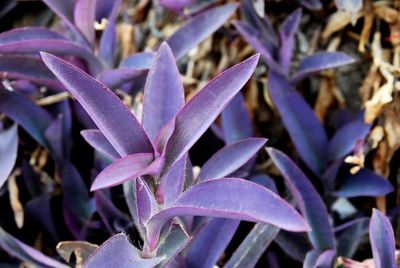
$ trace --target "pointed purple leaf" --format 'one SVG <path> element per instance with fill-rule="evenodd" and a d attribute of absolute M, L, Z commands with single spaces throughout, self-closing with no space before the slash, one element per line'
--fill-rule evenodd
<path fill-rule="evenodd" d="M 144 91 L 143 109 L 142 120 L 143 127 L 151 141 L 155 138 L 160 129 L 178 113 L 184 105 L 185 102 L 183 85 L 180 78 L 180 74 L 174 59 L 172 52 L 167 43 L 163 42 L 158 50 L 151 66 L 148 74 Z"/>
<path fill-rule="evenodd" d="M 229 144 L 234 142 L 245 138 L 249 138 L 253 136 L 253 128 L 243 95 L 240 91 L 231 101 L 221 113 L 221 124 L 225 143 Z"/>
<path fill-rule="evenodd" d="M 168 143 L 166 153 L 166 167 L 171 166 L 186 153 L 208 128 L 229 102 L 234 97 L 250 78 L 258 62 L 259 55 L 255 55 L 220 74 L 212 80 L 186 104 L 176 116 L 175 127 L 174 131 Z"/>
<path fill-rule="evenodd" d="M 41 53 L 43 59 L 45 63 L 56 76 L 79 102 L 91 117 L 98 127 L 120 155 L 123 156 L 140 152 L 153 152 L 152 146 L 142 127 L 131 111 L 125 105 L 112 91 L 95 79 L 71 64 L 55 56 L 45 53 Z"/>
<path fill-rule="evenodd" d="M 89 143 L 93 148 L 110 158 L 112 161 L 121 157 L 111 144 L 101 132 L 100 130 L 95 129 L 91 129 L 89 130 L 85 130 L 81 131 L 81 135 L 84 137 L 85 141 Z"/>
<path fill-rule="evenodd" d="M 18 136 L 17 125 L 15 124 L 7 130 L 2 130 L 0 133 L 0 188 L 4 184 L 11 173 L 14 167 L 17 156 L 18 146 Z"/>
<path fill-rule="evenodd" d="M 204 181 L 210 179 L 216 179 L 221 178 L 230 174 L 248 162 L 264 145 L 267 140 L 263 138 L 247 138 L 249 139 L 244 139 L 231 144 L 224 147 L 218 151 L 204 164 L 198 177 L 198 181 Z"/>
<path fill-rule="evenodd" d="M 74 22 L 76 26 L 83 34 L 91 45 L 93 45 L 95 41 L 95 30 L 94 26 L 97 0 L 77 0 L 74 9 Z"/>
<path fill-rule="evenodd" d="M 99 190 L 100 189 L 115 186 L 144 175 L 155 175 L 162 171 L 161 170 L 163 165 L 164 160 L 158 157 L 155 161 L 152 153 L 136 153 L 117 160 L 103 170 L 96 178 L 91 187 L 91 191 Z"/>
<path fill-rule="evenodd" d="M 373 211 L 370 223 L 369 231 L 372 250 L 375 266 L 377 268 L 396 268 L 396 256 L 395 239 L 393 229 L 391 224 L 388 218 L 381 212 L 373 208 Z"/>
<path fill-rule="evenodd" d="M 331 249 L 323 251 L 316 249 L 315 249 L 308 252 L 304 261 L 303 266 L 305 268 L 317 268 L 332 267 L 334 259 L 336 254 L 335 250 Z"/>
<path fill-rule="evenodd" d="M 148 69 L 137 68 L 139 69 L 131 68 L 120 67 L 115 69 L 106 70 L 102 72 L 98 75 L 98 80 L 108 87 L 113 89 L 117 88 L 125 83 L 132 81 L 133 81 L 140 76 L 146 73 Z"/>
<path fill-rule="evenodd" d="M 5 89 L 0 86 L 0 112 L 5 114 L 12 119 L 31 135 L 35 140 L 48 149 L 50 149 L 50 146 L 44 134 L 45 130 L 48 128 L 52 121 L 51 116 L 47 112 L 47 111 L 37 105 L 22 95 L 16 92 L 11 92 Z"/>
<path fill-rule="evenodd" d="M 338 160 L 350 153 L 355 147 L 357 142 L 365 138 L 368 134 L 371 126 L 361 121 L 357 120 L 349 123 L 339 129 L 332 138 L 329 143 L 328 150 L 330 160 Z"/>
<path fill-rule="evenodd" d="M 268 78 L 268 85 L 269 93 L 275 105 L 278 110 L 282 120 L 299 154 L 307 165 L 316 175 L 320 175 L 324 167 L 326 155 L 326 149 L 328 145 L 328 139 L 325 130 L 312 109 L 306 102 L 285 79 L 285 78 L 271 71 Z"/>
<path fill-rule="evenodd" d="M 157 202 L 155 199 L 153 194 L 146 183 L 143 179 L 139 177 L 136 181 L 136 201 L 138 212 L 138 220 L 140 224 L 144 225 L 148 220 L 151 217 L 159 210 Z"/>
<path fill-rule="evenodd" d="M 267 150 L 272 160 L 280 171 L 297 204 L 313 230 L 309 234 L 310 239 L 314 247 L 320 250 L 333 249 L 334 247 L 334 237 L 332 228 L 330 224 L 326 207 L 322 199 L 312 184 L 304 174 L 291 159 L 281 152 L 272 148 L 268 148 Z"/>
<path fill-rule="evenodd" d="M 179 12 L 181 11 L 188 5 L 193 1 L 191 0 L 158 0 L 159 5 L 171 11 L 175 12 Z"/>
<path fill-rule="evenodd" d="M 147 224 L 148 228 L 148 232 L 147 237 L 150 248 L 154 248 L 157 244 L 161 229 L 167 221 L 176 216 L 193 215 L 237 219 L 255 222 L 269 223 L 294 232 L 308 231 L 309 227 L 305 220 L 301 217 L 299 213 L 285 201 L 277 195 L 263 187 L 251 182 L 240 179 L 232 178 L 225 178 L 221 179 L 211 180 L 196 184 L 183 193 L 177 201 L 169 208 L 163 210 L 152 217 Z"/>
<path fill-rule="evenodd" d="M 156 266 L 163 258 L 159 258 L 143 259 L 140 255 L 140 251 L 129 242 L 127 238 L 124 234 L 120 233 L 115 235 L 102 244 L 98 249 L 97 248 L 85 263 L 84 267 L 88 268 L 109 267 L 130 268 L 134 267 L 141 268 L 152 268 Z"/>
<path fill-rule="evenodd" d="M 294 47 L 295 35 L 298 29 L 300 23 L 301 15 L 302 17 L 302 12 L 301 8 L 298 8 L 286 18 L 279 28 L 279 34 L 281 42 L 281 46 L 279 50 L 280 64 L 285 72 L 285 74 L 289 74 L 293 49 Z"/>
<path fill-rule="evenodd" d="M 156 53 L 154 52 L 140 52 L 131 55 L 126 58 L 120 63 L 119 67 L 124 68 L 124 67 L 138 69 L 149 69 L 154 59 Z"/>
<path fill-rule="evenodd" d="M 342 197 L 349 197 L 372 196 L 383 196 L 393 191 L 394 189 L 390 181 L 378 175 L 372 171 L 363 167 L 362 169 L 355 174 L 346 176 L 343 178 L 343 182 L 340 185 L 338 190 L 334 192 L 334 195 Z"/>
<path fill-rule="evenodd" d="M 285 74 L 285 72 L 280 65 L 276 61 L 269 50 L 263 44 L 260 40 L 260 34 L 256 29 L 249 25 L 240 21 L 234 21 L 233 23 L 238 32 L 242 35 L 242 36 L 257 52 L 261 54 L 262 59 L 266 62 L 269 68 L 273 70 L 282 74 Z"/>
<path fill-rule="evenodd" d="M 211 9 L 199 14 L 191 19 L 183 26 L 172 35 L 166 41 L 170 46 L 177 61 L 185 55 L 193 48 L 212 34 L 222 26 L 236 10 L 238 5 L 236 4 L 227 4 L 222 6 Z"/>
<path fill-rule="evenodd" d="M 292 83 L 295 84 L 310 75 L 327 69 L 336 68 L 345 65 L 353 63 L 354 59 L 346 54 L 342 52 L 318 52 L 314 54 L 303 59 L 300 63 L 297 71 L 294 75 L 291 80 Z"/>

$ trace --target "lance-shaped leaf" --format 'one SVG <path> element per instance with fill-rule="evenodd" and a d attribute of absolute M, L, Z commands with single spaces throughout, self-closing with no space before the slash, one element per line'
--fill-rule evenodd
<path fill-rule="evenodd" d="M 60 90 L 64 90 L 64 87 L 57 81 L 52 73 L 48 69 L 41 60 L 31 57 L 11 55 L 0 55 L 0 78 L 5 79 L 20 79 L 27 80 L 36 84 L 46 86 L 53 89 Z"/>
<path fill-rule="evenodd" d="M 375 266 L 377 268 L 397 268 L 396 262 L 395 245 L 395 241 L 393 229 L 391 224 L 388 218 L 381 212 L 373 208 L 373 211 L 370 223 L 369 232 L 372 250 Z"/>
<path fill-rule="evenodd" d="M 221 112 L 230 100 L 234 97 L 250 78 L 258 62 L 259 55 L 256 55 L 238 64 L 222 73 L 211 81 L 185 105 L 177 115 L 175 121 L 175 128 L 171 137 L 168 142 L 166 152 L 166 166 L 168 167 L 172 165 L 186 153 L 207 129 Z"/>
<path fill-rule="evenodd" d="M 221 124 L 223 132 L 223 137 L 226 144 L 230 144 L 231 143 L 242 139 L 249 138 L 253 136 L 253 128 L 243 95 L 240 91 L 231 101 L 221 113 Z"/>
<path fill-rule="evenodd" d="M 361 0 L 335 0 L 335 3 L 337 7 L 337 9 L 342 10 L 343 10 L 350 13 L 351 14 L 357 14 L 361 9 L 363 5 L 363 1 Z"/>
<path fill-rule="evenodd" d="M 103 32 L 100 40 L 99 49 L 99 54 L 106 63 L 111 67 L 114 65 L 115 56 L 117 51 L 116 42 L 117 42 L 116 31 L 116 19 L 119 7 L 121 3 L 121 0 L 111 1 L 107 1 L 97 0 L 97 7 L 101 6 L 102 4 L 104 8 L 110 7 L 108 5 L 112 4 L 110 15 L 108 19 L 107 25 Z"/>
<path fill-rule="evenodd" d="M 79 102 L 96 124 L 98 127 L 120 155 L 125 155 L 142 152 L 153 152 L 152 146 L 142 127 L 131 111 L 125 105 L 112 91 L 95 79 L 82 71 L 73 65 L 55 56 L 45 53 L 41 53 L 43 59 L 45 63 L 49 68 Z"/>
<path fill-rule="evenodd" d="M 163 7 L 171 11 L 175 12 L 179 12 L 183 10 L 187 5 L 189 5 L 192 0 L 158 0 L 159 4 Z"/>
<path fill-rule="evenodd" d="M 93 53 L 84 47 L 66 39 L 58 34 L 41 28 L 33 28 L 30 27 L 26 28 L 16 29 L 0 34 L 0 54 L 35 54 L 40 51 L 69 56 L 77 56 L 85 60 L 87 63 L 91 72 L 96 74 L 103 69 L 103 65 Z"/>
<path fill-rule="evenodd" d="M 120 63 L 119 67 L 124 68 L 124 67 L 138 69 L 149 69 L 154 59 L 156 53 L 154 52 L 140 52 L 131 55 L 127 57 Z"/>
<path fill-rule="evenodd" d="M 126 83 L 134 80 L 147 72 L 147 69 L 139 68 L 129 68 L 121 67 L 119 68 L 106 70 L 102 72 L 98 75 L 98 80 L 108 87 L 114 89 Z"/>
<path fill-rule="evenodd" d="M 133 221 L 133 222 L 139 233 L 141 238 L 144 240 L 145 238 L 145 231 L 143 228 L 143 226 L 139 221 L 137 202 L 136 195 L 136 180 L 133 180 L 123 183 L 123 189 L 126 202 L 127 206 L 128 206 L 129 212 Z"/>
<path fill-rule="evenodd" d="M 203 226 L 193 239 L 188 250 L 186 257 L 186 262 L 189 267 L 197 268 L 206 267 L 213 267 L 221 256 L 232 239 L 241 221 L 221 218 L 213 218 Z"/>
<path fill-rule="evenodd" d="M 370 125 L 369 125 L 357 120 L 349 123 L 339 129 L 332 138 L 329 143 L 328 149 L 329 159 L 332 160 L 338 160 L 350 153 L 356 145 L 357 141 L 365 138 L 368 133 L 370 129 Z"/>
<path fill-rule="evenodd" d="M 321 250 L 315 249 L 308 252 L 303 264 L 303 268 L 317 268 L 328 267 L 332 267 L 335 255 L 335 250 L 331 249 L 323 251 Z"/>
<path fill-rule="evenodd" d="M 210 179 L 216 179 L 221 178 L 230 174 L 235 171 L 249 161 L 266 142 L 268 140 L 261 138 L 250 138 L 248 139 L 244 139 L 226 146 L 218 151 L 204 164 L 198 177 L 198 181 L 202 181 Z"/>
<path fill-rule="evenodd" d="M 63 146 L 63 118 L 62 114 L 59 114 L 59 115 L 49 126 L 44 133 L 47 140 L 51 146 L 53 154 L 53 157 L 58 161 L 62 161 L 62 160 L 65 156 L 65 154 Z"/>
<path fill-rule="evenodd" d="M 185 55 L 193 48 L 221 27 L 228 19 L 234 12 L 237 8 L 237 4 L 228 4 L 208 10 L 194 17 L 187 23 L 178 30 L 171 36 L 166 40 L 170 46 L 177 61 Z"/>
<path fill-rule="evenodd" d="M 18 145 L 18 138 L 17 125 L 13 125 L 13 126 L 6 130 L 2 130 L 0 133 L 0 187 L 5 183 L 13 168 L 17 157 Z"/>
<path fill-rule="evenodd" d="M 344 197 L 374 196 L 383 196 L 393 191 L 394 189 L 390 181 L 378 175 L 369 169 L 363 168 L 355 174 L 346 176 L 343 178 L 343 182 L 340 185 L 338 190 L 333 193 L 337 196 Z"/>
<path fill-rule="evenodd" d="M 121 156 L 118 153 L 106 138 L 101 132 L 100 130 L 95 129 L 91 129 L 89 130 L 85 130 L 81 131 L 81 134 L 88 143 L 95 149 L 111 159 L 112 160 L 117 159 Z"/>
<path fill-rule="evenodd" d="M 295 32 L 297 32 L 302 14 L 302 10 L 299 8 L 289 15 L 279 27 L 279 34 L 281 42 L 281 46 L 279 50 L 279 56 L 280 64 L 285 72 L 285 75 L 289 73 L 294 45 Z"/>
<path fill-rule="evenodd" d="M 169 208 L 162 210 L 151 218 L 147 224 L 148 230 L 147 236 L 150 249 L 154 249 L 157 244 L 161 228 L 170 219 L 176 216 L 191 215 L 228 218 L 257 222 L 269 223 L 294 232 L 308 231 L 309 227 L 305 220 L 301 217 L 299 213 L 285 201 L 277 195 L 263 187 L 251 182 L 240 179 L 232 178 L 224 178 L 222 179 L 211 180 L 196 184 L 183 193 L 177 201 Z"/>
<path fill-rule="evenodd" d="M 303 59 L 300 63 L 297 71 L 294 75 L 291 80 L 292 83 L 297 83 L 301 80 L 310 75 L 327 69 L 335 68 L 355 62 L 354 59 L 344 53 L 340 52 L 319 52 L 314 54 Z"/>
<path fill-rule="evenodd" d="M 84 267 L 90 268 L 107 267 L 132 268 L 130 267 L 145 268 L 152 268 L 156 266 L 163 258 L 157 258 L 145 259 L 140 256 L 140 251 L 129 242 L 127 238 L 124 234 L 120 233 L 110 238 L 106 241 L 97 249 L 93 253 L 85 263 Z"/>
<path fill-rule="evenodd" d="M 232 256 L 229 260 L 224 266 L 224 268 L 249 267 L 255 267 L 258 261 L 262 255 L 278 234 L 280 230 L 278 227 L 271 225 L 257 223 L 253 228 L 249 234 L 247 235 L 245 239 L 235 251 Z"/>
<path fill-rule="evenodd" d="M 174 57 L 171 50 L 166 42 L 162 43 L 157 52 L 148 74 L 144 91 L 142 122 L 144 128 L 150 140 L 153 140 L 162 127 L 174 117 L 184 105 L 185 101 L 183 85 L 181 81 L 179 71 L 176 65 Z"/>
<path fill-rule="evenodd" d="M 242 36 L 257 52 L 261 54 L 262 58 L 267 64 L 269 68 L 282 74 L 286 74 L 285 73 L 281 66 L 276 61 L 269 50 L 264 45 L 260 40 L 260 33 L 255 29 L 251 26 L 245 23 L 238 21 L 234 21 L 233 23 L 235 27 Z"/>
<path fill-rule="evenodd" d="M 22 95 L 16 92 L 11 92 L 5 89 L 0 86 L 0 112 L 5 114 L 12 119 L 21 126 L 37 141 L 42 145 L 48 149 L 51 149 L 46 138 L 44 135 L 45 130 L 48 128 L 52 121 L 51 116 L 42 108 L 38 106 L 26 98 Z"/>
<path fill-rule="evenodd" d="M 154 157 L 152 153 L 140 153 L 136 154 L 133 154 L 117 160 L 103 170 L 96 178 L 93 183 L 91 187 L 91 191 L 99 190 L 100 189 L 110 187 L 121 184 L 129 180 L 131 180 L 144 175 L 151 175 L 155 176 L 160 173 L 164 162 L 163 158 L 158 158 L 154 160 Z"/>
<path fill-rule="evenodd" d="M 313 185 L 293 161 L 280 151 L 269 147 L 267 150 L 272 160 L 280 171 L 297 204 L 313 230 L 309 234 L 310 239 L 314 247 L 319 250 L 334 249 L 334 238 L 333 231 L 329 222 L 327 210 L 323 201 Z"/>
<path fill-rule="evenodd" d="M 157 201 L 156 201 L 152 192 L 149 188 L 145 181 L 141 178 L 136 179 L 136 201 L 138 212 L 138 217 L 139 223 L 143 224 L 147 222 L 149 218 L 155 214 L 159 210 L 158 207 Z"/>
<path fill-rule="evenodd" d="M 96 9 L 97 0 L 77 0 L 74 9 L 74 22 L 77 28 L 81 31 L 88 41 L 89 43 L 93 45 L 95 41 L 95 32 L 94 25 L 95 21 Z"/>
<path fill-rule="evenodd" d="M 317 175 L 321 174 L 325 163 L 326 149 L 328 145 L 328 141 L 326 133 L 322 125 L 311 108 L 306 102 L 287 81 L 284 77 L 274 72 L 269 72 L 268 83 L 268 87 L 270 95 L 292 140 L 299 154 L 310 169 Z"/>
<path fill-rule="evenodd" d="M 0 247 L 4 250 L 9 254 L 18 258 L 21 260 L 38 267 L 50 268 L 54 267 L 59 268 L 68 268 L 69 266 L 63 264 L 46 256 L 39 251 L 29 246 L 15 238 L 9 234 L 0 227 Z"/>

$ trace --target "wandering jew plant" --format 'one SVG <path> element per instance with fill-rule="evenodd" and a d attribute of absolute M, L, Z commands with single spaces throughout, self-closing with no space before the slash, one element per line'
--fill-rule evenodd
<path fill-rule="evenodd" d="M 394 225 L 398 220 L 398 209 L 389 209 L 384 213 L 374 208 L 367 216 L 349 202 L 349 198 L 382 197 L 395 190 L 391 182 L 360 164 L 355 167 L 346 163 L 345 159 L 364 156 L 372 126 L 363 122 L 361 116 L 339 115 L 333 126 L 321 122 L 308 102 L 296 89 L 316 73 L 354 63 L 355 59 L 342 52 L 317 52 L 310 55 L 296 55 L 296 35 L 299 31 L 303 12 L 299 5 L 307 8 L 306 12 L 321 12 L 323 5 L 319 0 L 301 0 L 291 3 L 296 9 L 278 24 L 265 13 L 269 1 L 245 0 L 218 5 L 220 1 L 179 0 L 139 1 L 133 13 L 126 0 L 41 0 L 62 22 L 51 30 L 44 27 L 23 27 L 0 33 L 0 192 L 0 201 L 7 199 L 12 211 L 7 207 L 0 220 L 0 267 L 16 267 L 15 258 L 28 267 L 121 267 L 156 268 L 265 267 L 286 267 L 296 264 L 305 268 L 358 267 L 397 268 Z M 157 22 L 145 30 L 158 37 L 153 50 L 141 51 L 146 40 L 135 43 L 138 52 L 121 58 L 117 27 L 119 20 L 126 20 L 135 12 L 149 12 L 150 17 L 164 9 L 171 11 L 167 16 L 177 16 L 181 25 L 172 34 L 169 28 L 159 31 Z M 282 122 L 290 140 L 286 149 L 278 150 L 275 133 L 268 133 L 264 139 L 253 122 L 255 113 L 248 108 L 249 95 L 259 92 L 255 82 L 265 83 L 265 94 L 273 111 L 279 116 L 274 123 Z M 208 74 L 218 73 L 209 82 L 196 81 L 195 94 L 189 94 L 186 85 L 193 83 L 187 76 L 198 63 Z M 249 52 L 238 54 L 235 47 L 242 38 L 258 53 L 240 62 L 225 56 L 227 46 L 243 60 Z M 364 11 L 361 1 L 336 1 L 336 9 L 354 16 Z M 203 139 L 221 144 L 215 151 L 204 145 L 208 159 L 201 163 L 194 160 L 195 148 Z M 220 50 L 213 50 L 208 43 L 200 47 L 201 54 L 209 53 L 220 62 L 212 71 L 203 55 L 194 57 L 196 47 L 206 39 Z M 0 6 L 0 19 L 18 4 L 11 0 Z M 365 250 L 372 259 L 362 263 L 355 260 L 359 249 Z M 32 234 L 26 235 L 23 225 L 32 222 Z M 212 35 L 224 25 L 228 34 Z M 53 244 L 59 256 L 47 249 Z M 251 94 L 241 91 L 253 87 Z M 226 23 L 235 14 L 232 24 Z"/>

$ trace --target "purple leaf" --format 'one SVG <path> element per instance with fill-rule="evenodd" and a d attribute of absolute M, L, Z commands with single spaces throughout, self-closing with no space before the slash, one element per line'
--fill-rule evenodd
<path fill-rule="evenodd" d="M 120 156 L 118 153 L 106 138 L 101 132 L 101 131 L 96 129 L 92 129 L 90 130 L 85 130 L 81 131 L 81 135 L 84 137 L 85 141 L 89 143 L 93 148 L 110 158 L 112 160 L 118 159 Z"/>
<path fill-rule="evenodd" d="M 251 182 L 240 179 L 232 178 L 223 178 L 202 182 L 193 186 L 183 193 L 177 201 L 172 206 L 161 211 L 152 217 L 147 224 L 148 228 L 147 238 L 150 249 L 154 249 L 157 243 L 161 229 L 166 222 L 170 219 L 177 216 L 191 215 L 228 218 L 235 219 L 273 224 L 284 229 L 296 232 L 305 231 L 309 231 L 309 226 L 296 210 L 277 195 L 263 187 Z M 260 202 L 263 204 L 261 207 Z"/>
<path fill-rule="evenodd" d="M 343 178 L 343 181 L 340 185 L 338 190 L 333 193 L 337 196 L 344 197 L 375 196 L 383 196 L 393 191 L 394 189 L 389 180 L 386 179 L 380 176 L 368 169 L 363 168 L 354 175 L 349 175 Z"/>
<path fill-rule="evenodd" d="M 91 117 L 98 127 L 120 155 L 123 156 L 140 152 L 153 152 L 152 146 L 141 125 L 129 109 L 125 105 L 112 91 L 95 79 L 91 77 L 74 66 L 61 59 L 46 53 L 41 53 L 43 59 L 45 63 L 49 68 L 79 102 L 86 111 Z"/>
<path fill-rule="evenodd" d="M 337 255 L 349 258 L 352 258 L 361 242 L 363 241 L 364 235 L 368 234 L 368 227 L 370 219 L 365 217 L 363 217 L 344 224 L 340 226 L 335 229 L 335 234 L 337 238 Z"/>
<path fill-rule="evenodd" d="M 231 144 L 224 147 L 218 151 L 204 164 L 198 177 L 198 181 L 204 181 L 210 179 L 216 179 L 221 178 L 230 174 L 248 162 L 264 145 L 267 140 L 263 138 L 249 138 L 247 139 L 241 140 Z"/>
<path fill-rule="evenodd" d="M 157 248 L 157 257 L 163 258 L 161 262 L 157 267 L 158 268 L 165 267 L 169 267 L 166 265 L 171 264 L 171 267 L 177 267 L 172 264 L 173 260 L 178 254 L 184 250 L 191 241 L 192 238 L 185 233 L 180 226 L 176 226 L 178 227 L 172 229 L 172 230 L 166 238 L 164 242 Z"/>
<path fill-rule="evenodd" d="M 192 0 L 158 0 L 158 1 L 160 5 L 161 6 L 171 11 L 175 12 L 179 12 L 183 10 L 184 8 L 192 2 Z"/>
<path fill-rule="evenodd" d="M 0 159 L 0 188 L 4 184 L 11 173 L 14 167 L 17 156 L 18 148 L 18 136 L 17 125 L 15 124 L 7 130 L 2 130 L 0 133 L 0 155 L 2 156 Z"/>
<path fill-rule="evenodd" d="M 153 61 L 155 56 L 155 52 L 140 52 L 129 56 L 122 61 L 119 66 L 119 67 L 123 68 L 124 67 L 138 69 L 149 69 Z"/>
<path fill-rule="evenodd" d="M 349 123 L 339 129 L 332 138 L 329 143 L 328 148 L 329 160 L 338 160 L 350 153 L 355 147 L 358 141 L 365 138 L 368 134 L 370 129 L 370 125 L 366 124 L 363 122 L 358 120 Z"/>
<path fill-rule="evenodd" d="M 137 68 L 139 69 L 131 68 L 120 67 L 115 69 L 106 70 L 100 73 L 98 77 L 98 80 L 108 87 L 111 88 L 116 88 L 122 85 L 123 84 L 133 80 L 138 77 L 147 72 L 147 69 L 145 69 Z"/>
<path fill-rule="evenodd" d="M 222 26 L 236 10 L 238 5 L 236 4 L 227 4 L 222 6 L 211 9 L 199 14 L 191 19 L 183 26 L 172 35 L 166 41 L 170 46 L 177 61 L 185 55 L 193 48 L 212 34 Z"/>
<path fill-rule="evenodd" d="M 136 201 L 138 213 L 138 219 L 139 223 L 143 225 L 147 222 L 149 218 L 155 214 L 159 210 L 157 202 L 154 198 L 152 191 L 149 188 L 146 183 L 143 179 L 139 177 L 136 181 Z"/>
<path fill-rule="evenodd" d="M 53 154 L 55 158 L 59 161 L 60 161 L 64 158 L 65 154 L 63 146 L 63 117 L 61 113 L 49 126 L 46 130 L 44 134 L 52 149 Z"/>
<path fill-rule="evenodd" d="M 354 14 L 358 13 L 361 9 L 363 5 L 363 1 L 361 0 L 335 0 L 336 5 L 338 10 L 343 10 L 352 14 Z"/>
<path fill-rule="evenodd" d="M 335 256 L 335 250 L 331 249 L 323 251 L 322 250 L 314 249 L 307 253 L 307 255 L 304 261 L 303 266 L 305 268 L 315 268 L 332 267 Z"/>
<path fill-rule="evenodd" d="M 311 10 L 321 10 L 322 8 L 323 7 L 321 2 L 319 1 L 321 0 L 299 0 L 300 4 L 307 8 Z"/>
<path fill-rule="evenodd" d="M 95 31 L 94 26 L 97 0 L 77 0 L 74 9 L 74 22 L 76 26 L 83 34 L 91 45 L 93 45 L 95 41 Z"/>
<path fill-rule="evenodd" d="M 63 55 L 72 56 L 78 56 L 86 61 L 92 74 L 96 74 L 102 70 L 103 65 L 93 53 L 84 47 L 68 40 L 56 33 L 40 28 L 33 28 L 30 27 L 26 28 L 16 29 L 0 34 L 0 54 L 35 54 L 41 51 Z"/>
<path fill-rule="evenodd" d="M 328 139 L 325 130 L 312 109 L 305 101 L 286 80 L 285 78 L 274 72 L 269 72 L 268 85 L 269 93 L 275 105 L 278 110 L 282 120 L 299 154 L 307 165 L 316 175 L 320 175 L 324 167 L 326 155 L 326 151 L 328 144 Z"/>
<path fill-rule="evenodd" d="M 270 69 L 274 69 L 273 70 L 282 74 L 285 74 L 285 72 L 280 65 L 276 61 L 269 50 L 264 45 L 260 40 L 260 33 L 255 29 L 251 26 L 247 24 L 240 21 L 234 21 L 233 23 L 238 32 L 242 35 L 242 36 L 257 52 L 261 54 L 263 60 L 266 62 Z"/>
<path fill-rule="evenodd" d="M 174 131 L 168 143 L 166 153 L 166 166 L 168 167 L 172 165 L 186 153 L 208 128 L 229 102 L 234 97 L 250 78 L 258 62 L 259 55 L 255 55 L 227 70 L 212 80 L 186 104 L 176 116 L 175 127 Z"/>
<path fill-rule="evenodd" d="M 280 64 L 285 72 L 285 75 L 289 73 L 294 45 L 295 32 L 297 32 L 302 14 L 302 10 L 299 8 L 292 13 L 288 16 L 280 26 L 279 30 L 279 34 L 281 42 L 281 46 L 279 50 Z"/>
<path fill-rule="evenodd" d="M 96 178 L 93 183 L 91 187 L 91 191 L 99 190 L 100 189 L 115 186 L 121 184 L 126 181 L 134 179 L 140 176 L 147 175 L 155 175 L 160 172 L 162 167 L 163 161 L 159 158 L 155 160 L 152 153 L 138 153 L 136 154 L 132 154 L 120 159 L 115 160 L 112 164 L 105 168 Z"/>
<path fill-rule="evenodd" d="M 235 251 L 232 256 L 229 260 L 224 266 L 224 268 L 249 267 L 255 267 L 258 261 L 268 247 L 276 237 L 280 230 L 278 227 L 271 225 L 257 223 L 253 228 L 240 245 Z"/>
<path fill-rule="evenodd" d="M 156 195 L 158 202 L 164 204 L 164 206 L 168 206 L 172 204 L 179 196 L 182 193 L 185 180 L 186 165 L 188 160 L 187 154 L 185 155 L 172 166 L 160 179 L 160 183 L 157 189 Z"/>
<path fill-rule="evenodd" d="M 0 247 L 12 256 L 14 256 L 34 266 L 46 268 L 50 268 L 54 267 L 59 268 L 68 268 L 69 266 L 63 264 L 46 256 L 39 251 L 25 244 L 19 240 L 15 238 L 6 232 L 0 227 Z"/>
<path fill-rule="evenodd" d="M 157 134 L 163 126 L 173 118 L 181 109 L 184 105 L 185 101 L 183 85 L 181 81 L 179 71 L 176 65 L 174 57 L 168 45 L 164 41 L 161 45 L 158 50 L 151 66 L 148 74 L 144 91 L 142 122 L 144 128 L 150 140 L 154 140 Z"/>
<path fill-rule="evenodd" d="M 44 134 L 45 131 L 51 123 L 52 119 L 50 115 L 42 108 L 38 106 L 31 101 L 20 94 L 15 92 L 11 92 L 4 89 L 0 85 L 0 112 L 5 114 L 12 119 L 31 135 L 35 140 L 48 149 L 50 149 L 50 146 Z"/>
<path fill-rule="evenodd" d="M 139 222 L 138 209 L 136 195 L 136 180 L 130 180 L 132 181 L 128 181 L 123 184 L 123 189 L 126 202 L 127 205 L 132 219 L 135 226 L 139 233 L 140 236 L 144 241 L 145 237 L 145 230 L 143 229 L 143 225 Z"/>
<path fill-rule="evenodd" d="M 121 3 L 121 0 L 117 0 L 113 2 L 111 1 L 98 0 L 97 5 L 105 3 L 111 3 L 112 5 L 111 11 L 110 15 L 108 19 L 107 25 L 103 32 L 100 40 L 99 49 L 99 54 L 106 63 L 111 67 L 113 66 L 117 50 L 116 41 L 117 43 L 116 28 L 116 18 L 118 9 Z"/>
<path fill-rule="evenodd" d="M 328 212 L 322 199 L 312 184 L 294 162 L 283 153 L 273 148 L 268 148 L 267 150 L 272 160 L 280 171 L 297 204 L 313 230 L 309 234 L 310 239 L 314 247 L 319 250 L 334 249 L 334 238 L 333 231 L 329 222 Z"/>
<path fill-rule="evenodd" d="M 328 69 L 335 68 L 345 65 L 353 63 L 354 59 L 344 53 L 340 52 L 318 52 L 314 54 L 303 59 L 300 63 L 297 72 L 293 76 L 291 80 L 292 83 L 295 84 L 301 80 L 312 74 Z"/>
<path fill-rule="evenodd" d="M 153 143 L 156 151 L 156 154 L 160 154 L 161 156 L 165 156 L 168 143 L 174 131 L 176 122 L 174 117 L 170 122 L 169 122 L 161 129 L 160 130 L 155 138 Z"/>
<path fill-rule="evenodd" d="M 0 55 L 0 77 L 3 79 L 22 79 L 27 80 L 36 84 L 46 86 L 53 89 L 60 90 L 65 90 L 65 88 L 57 81 L 52 73 L 48 69 L 41 60 L 35 58 L 23 56 L 7 55 Z"/>
<path fill-rule="evenodd" d="M 253 136 L 253 129 L 249 114 L 246 105 L 244 98 L 240 91 L 231 101 L 221 113 L 221 125 L 223 130 L 224 140 L 227 145 L 231 143 L 245 138 L 249 138 Z"/>
<path fill-rule="evenodd" d="M 374 262 L 376 268 L 396 268 L 396 257 L 395 250 L 396 252 L 394 234 L 392 226 L 388 218 L 381 212 L 373 208 L 373 211 L 370 223 L 369 232 L 372 250 Z"/>
<path fill-rule="evenodd" d="M 229 243 L 232 239 L 241 221 L 221 218 L 212 218 L 196 233 L 191 243 L 186 256 L 186 262 L 189 267 L 197 268 L 208 267 L 213 267 L 224 252 Z"/>
<path fill-rule="evenodd" d="M 143 259 L 140 255 L 140 251 L 129 242 L 127 238 L 124 234 L 120 233 L 110 238 L 105 242 L 97 249 L 93 253 L 85 263 L 84 267 L 88 268 L 109 267 L 129 268 L 133 267 L 142 268 L 152 268 L 156 266 L 163 258 L 159 258 Z"/>

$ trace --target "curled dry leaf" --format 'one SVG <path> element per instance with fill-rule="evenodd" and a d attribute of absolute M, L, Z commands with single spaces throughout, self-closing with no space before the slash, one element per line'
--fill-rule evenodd
<path fill-rule="evenodd" d="M 58 253 L 65 261 L 69 263 L 73 253 L 74 255 L 76 260 L 75 264 L 77 268 L 83 267 L 83 264 L 88 258 L 98 247 L 99 246 L 85 241 L 64 241 L 59 243 L 58 244 L 56 248 L 56 249 Z"/>

